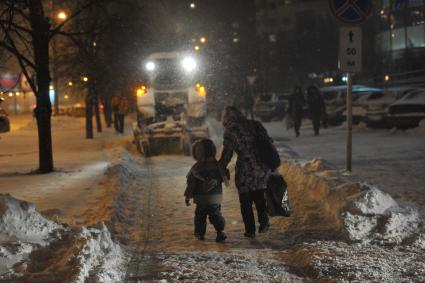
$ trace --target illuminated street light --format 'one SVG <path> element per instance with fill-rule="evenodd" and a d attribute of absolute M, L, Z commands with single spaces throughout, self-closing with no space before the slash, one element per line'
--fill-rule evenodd
<path fill-rule="evenodd" d="M 81 79 L 85 82 L 88 82 L 88 78 L 89 77 L 85 76 Z"/>
<path fill-rule="evenodd" d="M 201 43 L 206 43 L 207 40 L 206 37 L 201 37 L 200 40 Z"/>
<path fill-rule="evenodd" d="M 58 13 L 57 18 L 62 21 L 67 19 L 67 14 L 64 12 L 62 11 Z"/>
<path fill-rule="evenodd" d="M 198 45 L 197 44 L 194 48 L 195 51 L 200 51 L 200 46 Z"/>
<path fill-rule="evenodd" d="M 390 76 L 389 75 L 385 75 L 384 78 L 385 81 L 389 81 L 390 80 Z"/>
<path fill-rule="evenodd" d="M 73 82 L 71 81 L 69 81 L 68 84 L 69 87 L 72 87 L 73 86 Z"/>
<path fill-rule="evenodd" d="M 196 4 L 195 3 L 191 3 L 190 6 L 191 9 L 195 9 L 196 8 Z"/>

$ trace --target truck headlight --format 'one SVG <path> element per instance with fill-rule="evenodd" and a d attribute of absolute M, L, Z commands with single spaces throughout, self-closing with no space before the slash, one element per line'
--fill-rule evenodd
<path fill-rule="evenodd" d="M 146 69 L 149 71 L 154 71 L 156 67 L 155 63 L 151 61 L 150 61 L 146 63 Z"/>
<path fill-rule="evenodd" d="M 181 63 L 184 70 L 189 73 L 193 72 L 196 69 L 197 65 L 196 61 L 192 58 L 191 57 L 187 57 L 183 59 Z"/>

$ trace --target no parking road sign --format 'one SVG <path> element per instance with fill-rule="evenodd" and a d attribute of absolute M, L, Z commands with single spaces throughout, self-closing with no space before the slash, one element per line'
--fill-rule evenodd
<path fill-rule="evenodd" d="M 366 20 L 370 14 L 372 10 L 372 0 L 329 0 L 330 8 L 335 17 L 339 20 L 345 23 L 350 24 L 359 24 Z"/>

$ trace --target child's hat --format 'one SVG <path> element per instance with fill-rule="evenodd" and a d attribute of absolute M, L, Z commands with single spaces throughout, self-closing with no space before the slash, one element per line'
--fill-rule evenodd
<path fill-rule="evenodd" d="M 213 142 L 209 139 L 204 138 L 197 141 L 192 145 L 192 154 L 195 160 L 197 160 L 197 161 L 212 157 L 215 157 L 216 153 L 216 148 Z"/>

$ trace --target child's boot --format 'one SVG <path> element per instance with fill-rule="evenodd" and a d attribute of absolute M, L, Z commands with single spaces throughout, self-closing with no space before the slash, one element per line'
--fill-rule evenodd
<path fill-rule="evenodd" d="M 217 232 L 216 242 L 219 243 L 223 242 L 227 239 L 227 235 L 224 232 L 220 231 L 221 232 Z"/>

